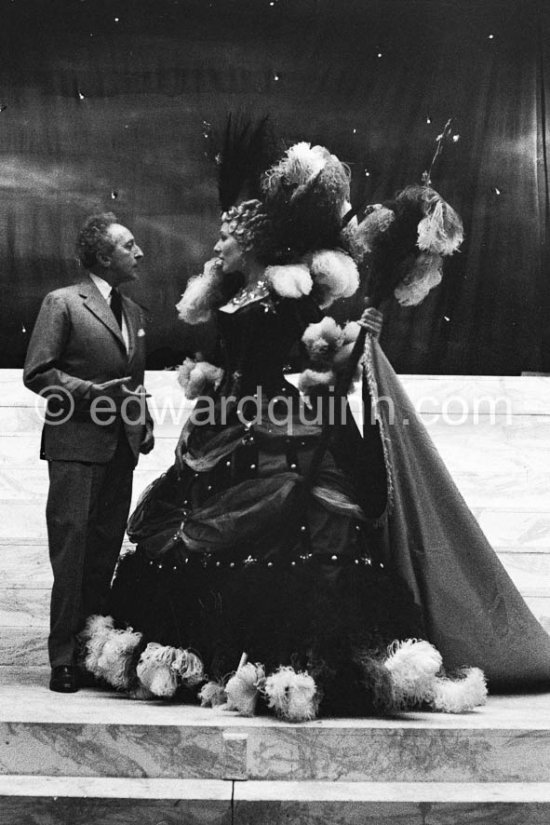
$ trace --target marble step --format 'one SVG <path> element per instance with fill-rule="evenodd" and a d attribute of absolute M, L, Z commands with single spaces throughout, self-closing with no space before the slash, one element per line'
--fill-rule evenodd
<path fill-rule="evenodd" d="M 63 825 L 76 822 L 92 825 L 118 825 L 136 821 L 143 825 L 282 825 L 291 822 L 295 825 L 376 825 L 381 822 L 391 825 L 474 825 L 547 825 L 550 811 L 550 783 L 419 783 L 251 781 L 240 782 L 105 778 L 39 777 L 25 775 L 14 777 L 0 777 L 0 818 L 10 825 Z"/>
<path fill-rule="evenodd" d="M 271 717 L 242 718 L 231 712 L 163 702 L 135 702 L 112 692 L 87 689 L 71 695 L 55 694 L 47 689 L 48 670 L 0 668 L 0 776 L 107 778 L 281 782 L 370 783 L 374 782 L 439 783 L 545 783 L 550 776 L 550 693 L 525 696 L 491 696 L 486 706 L 468 714 L 456 715 L 419 712 L 395 715 L 391 718 L 325 719 L 303 724 L 288 724 Z"/>
<path fill-rule="evenodd" d="M 483 784 L 442 782 L 392 783 L 374 782 L 370 783 L 262 782 L 248 782 L 235 784 L 234 805 L 234 825 L 281 825 L 289 823 L 296 825 L 423 825 L 547 825 L 550 820 L 550 783 L 487 783 Z"/>
<path fill-rule="evenodd" d="M 21 776 L 0 776 L 0 821 L 6 825 L 87 825 L 125 825 L 132 822 L 141 825 L 232 825 L 232 801 L 233 783 L 229 781 L 145 779 L 54 777 Z"/>

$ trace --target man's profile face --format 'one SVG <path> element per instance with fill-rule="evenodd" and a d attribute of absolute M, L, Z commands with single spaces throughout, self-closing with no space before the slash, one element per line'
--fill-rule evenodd
<path fill-rule="evenodd" d="M 107 269 L 113 286 L 129 281 L 136 280 L 138 276 L 138 265 L 143 255 L 142 251 L 138 245 L 129 229 L 119 223 L 113 223 L 107 229 L 106 236 L 115 246 L 105 257 L 108 261 Z"/>

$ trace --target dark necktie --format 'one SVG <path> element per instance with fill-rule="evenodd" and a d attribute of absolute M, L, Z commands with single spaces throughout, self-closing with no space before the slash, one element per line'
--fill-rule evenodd
<path fill-rule="evenodd" d="M 110 305 L 111 309 L 121 330 L 122 328 L 122 304 L 120 292 L 116 288 L 112 288 L 111 292 L 110 301 Z"/>

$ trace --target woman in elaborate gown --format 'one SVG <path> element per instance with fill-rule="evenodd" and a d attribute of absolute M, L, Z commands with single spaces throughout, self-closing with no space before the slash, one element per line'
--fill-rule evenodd
<path fill-rule="evenodd" d="M 246 200 L 224 213 L 215 257 L 189 285 L 178 307 L 180 318 L 191 325 L 215 318 L 218 334 L 216 365 L 188 359 L 179 372 L 186 394 L 199 400 L 178 441 L 175 464 L 144 492 L 127 530 L 138 548 L 121 559 L 112 590 L 111 617 L 91 617 L 83 636 L 85 664 L 95 675 L 139 698 L 158 696 L 191 699 L 198 694 L 204 704 L 224 704 L 246 715 L 263 705 L 287 720 L 305 720 L 320 714 L 357 716 L 422 706 L 454 712 L 471 709 L 485 701 L 484 667 L 496 684 L 508 680 L 544 681 L 550 674 L 550 644 L 488 547 L 477 553 L 484 540 L 417 421 L 413 437 L 388 418 L 379 404 L 360 433 L 347 404 L 335 404 L 330 388 L 346 363 L 360 325 L 339 326 L 323 312 L 335 299 L 352 295 L 359 283 L 355 261 L 341 246 L 340 224 L 349 191 L 346 170 L 324 149 L 313 158 L 314 184 L 330 202 L 319 246 L 293 213 L 293 247 L 291 261 L 274 262 L 270 246 L 280 204 L 269 211 L 296 161 L 291 149 L 278 167 L 267 176 L 265 200 Z M 395 397 L 400 413 L 414 416 L 375 340 L 382 317 L 372 308 L 359 321 L 369 332 L 363 365 L 363 401 L 368 411 L 380 392 Z M 300 349 L 309 356 L 311 368 L 301 373 L 299 389 L 285 379 L 286 367 Z M 518 641 L 526 629 L 538 653 Z M 486 580 L 475 581 L 481 566 Z"/>

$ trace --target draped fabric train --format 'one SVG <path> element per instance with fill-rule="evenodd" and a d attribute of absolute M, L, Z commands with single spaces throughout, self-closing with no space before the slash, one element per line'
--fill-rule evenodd
<path fill-rule="evenodd" d="M 437 647 L 449 669 L 465 663 L 483 668 L 492 691 L 550 685 L 550 637 L 531 612 L 490 545 L 450 475 L 428 433 L 379 345 L 370 339 L 367 345 L 367 359 L 371 362 L 370 383 L 376 375 L 376 387 L 371 386 L 371 391 L 392 400 L 392 407 L 383 402 L 378 405 L 392 471 L 393 505 L 389 520 L 389 545 L 393 562 L 421 604 L 430 641 Z"/>

